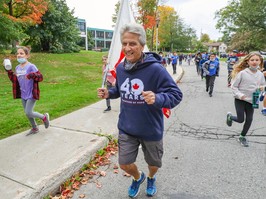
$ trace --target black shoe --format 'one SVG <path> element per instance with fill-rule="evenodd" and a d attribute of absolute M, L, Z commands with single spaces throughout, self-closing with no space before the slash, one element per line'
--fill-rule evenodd
<path fill-rule="evenodd" d="M 226 118 L 226 123 L 229 127 L 232 126 L 232 119 L 231 118 L 232 114 L 229 112 L 228 111 Z"/>
<path fill-rule="evenodd" d="M 208 90 L 210 89 L 206 88 L 206 92 L 210 91 Z"/>
<path fill-rule="evenodd" d="M 240 136 L 238 140 L 242 146 L 247 147 L 249 146 L 247 139 L 244 137 Z"/>
<path fill-rule="evenodd" d="M 107 106 L 109 107 L 103 111 L 105 112 L 110 111 L 111 110 L 111 106 Z"/>
<path fill-rule="evenodd" d="M 212 97 L 212 95 L 213 94 L 209 93 L 209 97 Z"/>

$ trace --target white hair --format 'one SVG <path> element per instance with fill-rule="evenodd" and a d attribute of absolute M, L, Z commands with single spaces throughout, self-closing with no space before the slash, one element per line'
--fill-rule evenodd
<path fill-rule="evenodd" d="M 132 33 L 139 35 L 139 41 L 142 46 L 144 46 L 146 43 L 146 33 L 143 26 L 139 24 L 135 23 L 129 23 L 124 25 L 123 25 L 120 30 L 120 35 L 121 41 L 122 43 L 122 38 L 123 34 L 127 32 Z"/>

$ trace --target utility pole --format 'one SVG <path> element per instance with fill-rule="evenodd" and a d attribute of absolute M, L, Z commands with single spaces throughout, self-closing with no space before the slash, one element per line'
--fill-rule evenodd
<path fill-rule="evenodd" d="M 156 21 L 156 53 L 158 53 L 158 30 L 160 19 L 158 15 L 157 14 Z"/>

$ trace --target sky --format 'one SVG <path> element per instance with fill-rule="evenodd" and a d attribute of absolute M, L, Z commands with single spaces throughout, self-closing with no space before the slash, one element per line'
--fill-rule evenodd
<path fill-rule="evenodd" d="M 211 40 L 216 40 L 223 35 L 215 28 L 216 22 L 214 18 L 216 11 L 226 6 L 229 0 L 162 0 L 165 2 L 164 5 L 168 5 L 174 8 L 177 13 L 183 20 L 185 24 L 195 29 L 199 38 L 201 33 L 205 33 L 209 35 Z M 112 16 L 115 12 L 115 5 L 119 0 L 65 0 L 70 10 L 74 9 L 74 16 L 86 20 L 88 27 L 99 28 L 113 30 Z"/>

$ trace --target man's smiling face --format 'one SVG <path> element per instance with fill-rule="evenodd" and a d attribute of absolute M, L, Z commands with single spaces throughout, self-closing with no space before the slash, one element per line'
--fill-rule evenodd
<path fill-rule="evenodd" d="M 125 32 L 122 37 L 122 51 L 124 52 L 126 60 L 130 62 L 130 63 L 134 63 L 138 61 L 140 59 L 142 52 L 144 48 L 144 46 L 142 46 L 139 40 L 139 35 L 137 34 L 126 32 Z"/>

